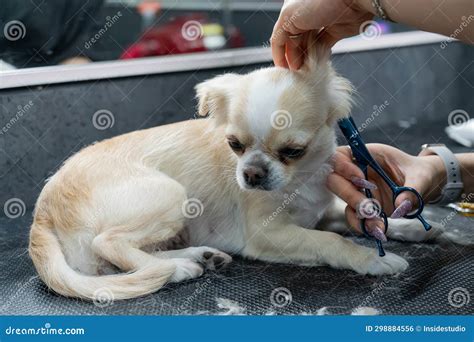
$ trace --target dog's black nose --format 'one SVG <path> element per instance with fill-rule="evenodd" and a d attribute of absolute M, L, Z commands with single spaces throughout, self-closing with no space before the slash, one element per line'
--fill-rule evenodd
<path fill-rule="evenodd" d="M 244 179 L 247 184 L 253 187 L 257 186 L 262 185 L 266 178 L 269 170 L 263 167 L 255 166 L 248 166 L 243 172 Z"/>

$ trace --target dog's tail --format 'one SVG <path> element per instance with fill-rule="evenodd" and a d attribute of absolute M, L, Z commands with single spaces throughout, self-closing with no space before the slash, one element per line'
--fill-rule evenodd
<path fill-rule="evenodd" d="M 176 268 L 175 264 L 170 260 L 159 260 L 156 264 L 148 265 L 133 272 L 115 275 L 97 276 L 84 275 L 76 271 L 69 266 L 61 249 L 59 241 L 51 225 L 35 218 L 31 229 L 29 251 L 31 257 L 40 277 L 46 284 L 50 288 L 61 295 L 101 301 L 110 301 L 137 297 L 154 292 L 161 288 L 173 274 Z"/>

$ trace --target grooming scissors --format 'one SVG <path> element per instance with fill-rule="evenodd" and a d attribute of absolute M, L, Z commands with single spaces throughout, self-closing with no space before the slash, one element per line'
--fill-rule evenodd
<path fill-rule="evenodd" d="M 352 117 L 339 119 L 338 124 L 351 149 L 355 164 L 361 169 L 364 174 L 366 179 L 368 179 L 368 168 L 371 167 L 384 181 L 392 191 L 393 199 L 394 204 L 397 196 L 404 192 L 411 192 L 417 197 L 418 203 L 418 207 L 415 212 L 406 214 L 404 218 L 410 219 L 417 218 L 423 225 L 426 231 L 430 230 L 431 226 L 421 215 L 424 208 L 424 202 L 420 194 L 414 188 L 402 186 L 398 186 L 384 171 L 372 156 L 368 150 Z M 370 236 L 365 227 L 366 218 L 362 218 L 360 222 L 361 229 L 366 237 L 375 239 L 380 256 L 384 256 L 385 254 L 381 241 Z M 385 231 L 388 231 L 388 222 L 386 214 L 380 206 L 378 216 L 384 221 Z M 372 199 L 373 195 L 370 189 L 363 189 L 367 198 Z"/>

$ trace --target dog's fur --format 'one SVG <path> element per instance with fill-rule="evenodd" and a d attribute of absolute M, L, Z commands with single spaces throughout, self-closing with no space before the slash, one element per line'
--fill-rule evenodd
<path fill-rule="evenodd" d="M 106 288 L 117 299 L 131 298 L 156 291 L 168 282 L 176 282 L 201 276 L 205 268 L 215 269 L 231 261 L 231 257 L 224 252 L 272 262 L 282 262 L 313 266 L 324 265 L 353 270 L 359 273 L 376 275 L 402 272 L 409 265 L 404 259 L 391 253 L 382 258 L 378 256 L 375 249 L 360 246 L 336 233 L 313 229 L 323 217 L 343 222 L 343 205 L 333 205 L 333 197 L 324 185 L 330 168 L 328 162 L 336 147 L 334 123 L 348 114 L 351 106 L 351 84 L 334 73 L 326 53 L 316 53 L 299 72 L 274 67 L 257 70 L 246 75 L 224 74 L 196 86 L 199 102 L 198 115 L 209 117 L 129 133 L 89 146 L 70 158 L 47 183 L 37 201 L 30 239 L 30 255 L 42 280 L 52 289 L 61 295 L 93 299 L 101 288 Z M 286 148 L 304 148 L 304 155 L 294 159 L 281 156 L 280 152 Z M 275 128 L 275 113 L 282 113 L 292 124 L 283 129 Z M 239 141 L 246 149 L 233 152 L 226 139 Z M 250 184 L 243 176 L 248 171 L 258 184 Z M 184 242 L 189 248 L 172 249 L 177 242 Z"/>

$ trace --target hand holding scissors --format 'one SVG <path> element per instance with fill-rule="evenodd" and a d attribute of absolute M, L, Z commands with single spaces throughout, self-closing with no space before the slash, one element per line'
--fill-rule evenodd
<path fill-rule="evenodd" d="M 404 213 L 403 217 L 410 219 L 417 218 L 423 225 L 426 230 L 429 230 L 431 227 L 421 215 L 424 205 L 423 199 L 418 191 L 411 187 L 397 185 L 387 174 L 372 156 L 365 145 L 354 122 L 351 118 L 339 120 L 339 126 L 347 140 L 352 152 L 353 162 L 360 168 L 366 180 L 368 177 L 368 172 L 370 168 L 376 173 L 385 184 L 385 187 L 391 191 L 391 199 L 394 204 L 398 196 L 403 193 L 406 194 L 410 193 L 412 198 L 416 199 L 418 205 L 416 210 L 411 213 Z M 377 211 L 378 216 L 384 223 L 385 231 L 388 227 L 388 223 L 387 216 L 381 207 Z M 360 223 L 360 228 L 367 236 L 371 237 L 367 232 L 365 224 L 366 219 L 363 217 Z M 364 188 L 365 196 L 369 199 L 373 198 L 372 190 Z M 377 239 L 377 245 L 379 249 L 379 254 L 384 256 L 384 253 L 380 239 Z M 334 182 L 334 176 L 333 179 L 328 179 L 328 183 Z"/>

